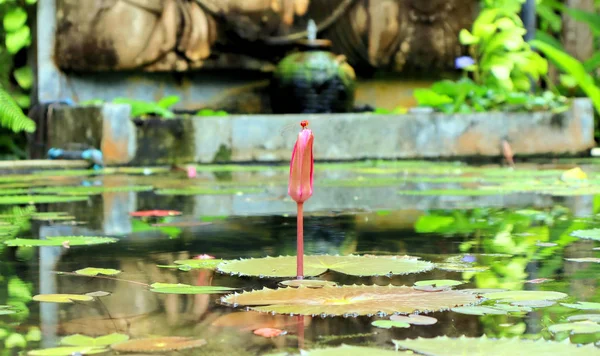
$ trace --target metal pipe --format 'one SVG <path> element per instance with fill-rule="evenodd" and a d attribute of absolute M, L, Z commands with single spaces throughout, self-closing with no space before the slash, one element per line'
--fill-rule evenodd
<path fill-rule="evenodd" d="M 522 7 L 521 12 L 521 18 L 524 24 L 524 26 L 527 32 L 523 38 L 527 41 L 531 40 L 535 37 L 536 27 L 536 0 L 526 0 Z"/>

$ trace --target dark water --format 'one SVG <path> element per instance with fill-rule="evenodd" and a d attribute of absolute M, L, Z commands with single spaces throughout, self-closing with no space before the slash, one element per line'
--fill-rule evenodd
<path fill-rule="evenodd" d="M 173 196 L 144 192 L 122 192 L 93 195 L 86 202 L 37 204 L 37 212 L 67 212 L 80 223 L 32 220 L 17 236 L 21 237 L 76 236 L 118 236 L 119 242 L 105 245 L 60 247 L 3 247 L 0 265 L 0 305 L 17 304 L 28 312 L 0 317 L 1 355 L 11 355 L 23 350 L 57 347 L 64 336 L 80 334 L 96 337 L 113 333 L 127 334 L 131 339 L 161 336 L 182 336 L 205 339 L 208 344 L 198 349 L 170 352 L 174 354 L 209 355 L 253 355 L 313 349 L 346 344 L 394 350 L 391 340 L 444 336 L 544 338 L 550 340 L 570 339 L 573 344 L 590 344 L 600 340 L 600 333 L 550 332 L 549 326 L 564 322 L 568 316 L 595 313 L 600 310 L 580 310 L 561 306 L 560 302 L 600 302 L 599 278 L 600 264 L 592 262 L 571 262 L 567 258 L 600 258 L 600 242 L 570 237 L 571 231 L 600 227 L 596 216 L 598 209 L 594 195 L 559 197 L 522 194 L 517 197 L 408 197 L 390 194 L 400 188 L 429 187 L 420 182 L 383 184 L 369 187 L 361 183 L 336 185 L 334 181 L 356 176 L 332 169 L 327 175 L 331 185 L 321 188 L 317 184 L 314 198 L 306 203 L 305 234 L 306 255 L 338 255 L 363 254 L 416 256 L 435 263 L 443 263 L 452 257 L 464 266 L 487 266 L 488 270 L 480 272 L 447 271 L 436 268 L 426 272 L 388 277 L 355 277 L 331 271 L 318 278 L 344 285 L 352 284 L 412 286 L 416 281 L 448 279 L 466 282 L 454 289 L 483 288 L 514 290 L 546 290 L 566 293 L 569 297 L 551 306 L 534 308 L 531 312 L 500 315 L 467 315 L 447 310 L 426 314 L 439 320 L 433 325 L 413 325 L 408 328 L 381 329 L 370 325 L 375 320 L 387 320 L 384 316 L 337 317 L 272 315 L 224 305 L 219 302 L 222 295 L 181 295 L 152 293 L 147 286 L 155 282 L 226 286 L 249 290 L 278 287 L 279 279 L 230 276 L 206 269 L 185 271 L 159 267 L 204 254 L 226 259 L 288 255 L 296 254 L 296 223 L 293 203 L 285 199 L 285 171 L 274 171 L 249 179 L 243 173 L 230 181 L 232 186 L 266 187 L 267 192 L 261 195 L 246 194 Z M 52 184 L 69 186 L 94 181 L 106 185 L 159 183 L 168 179 L 158 176 L 147 179 L 130 176 L 69 178 Z M 61 293 L 81 294 L 102 290 L 111 294 L 90 302 L 69 304 L 41 303 L 30 300 L 32 295 Z M 130 217 L 129 212 L 150 209 L 173 209 L 184 213 L 180 216 L 146 221 Z M 86 267 L 109 268 L 123 271 L 115 277 L 92 277 L 56 273 L 75 271 Z M 266 326 L 287 331 L 285 335 L 269 338 L 254 335 L 252 331 Z M 180 222 L 180 226 L 152 227 L 153 223 Z M 189 184 L 182 178 L 176 178 L 169 186 Z M 39 327 L 41 338 L 35 336 Z"/>

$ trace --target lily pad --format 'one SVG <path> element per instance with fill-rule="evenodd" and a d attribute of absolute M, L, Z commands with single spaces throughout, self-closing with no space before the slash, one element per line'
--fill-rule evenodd
<path fill-rule="evenodd" d="M 80 346 L 99 347 L 103 347 L 122 342 L 129 340 L 129 336 L 124 334 L 112 333 L 112 334 L 101 336 L 96 338 L 79 334 L 76 334 L 65 337 L 61 340 L 61 345 L 72 346 Z"/>
<path fill-rule="evenodd" d="M 87 268 L 76 270 L 75 273 L 82 275 L 92 276 L 96 276 L 100 274 L 109 276 L 114 275 L 121 273 L 121 270 L 103 268 L 99 268 L 87 267 Z"/>
<path fill-rule="evenodd" d="M 91 301 L 94 299 L 92 296 L 76 294 L 42 294 L 33 296 L 34 301 L 42 302 L 61 303 L 73 303 L 76 301 Z"/>
<path fill-rule="evenodd" d="M 581 314 L 579 315 L 574 315 L 567 317 L 567 321 L 590 321 L 600 323 L 600 314 Z"/>
<path fill-rule="evenodd" d="M 106 237 L 88 236 L 51 236 L 43 240 L 39 239 L 27 239 L 19 238 L 5 241 L 4 243 L 9 246 L 32 246 L 36 247 L 47 246 L 65 246 L 66 243 L 68 246 L 91 245 L 113 243 L 118 241 L 118 239 Z"/>
<path fill-rule="evenodd" d="M 111 348 L 116 351 L 121 352 L 156 352 L 177 351 L 201 347 L 205 345 L 206 341 L 202 339 L 195 339 L 187 337 L 178 337 L 172 336 L 170 337 L 161 337 L 151 338 L 135 339 L 112 345 Z"/>
<path fill-rule="evenodd" d="M 329 270 L 356 276 L 370 276 L 417 273 L 433 269 L 433 263 L 419 260 L 415 258 L 391 256 L 380 257 L 376 256 L 337 256 L 324 255 L 320 256 L 304 256 L 304 276 L 318 276 Z M 243 276 L 274 277 L 296 277 L 296 256 L 282 256 L 280 257 L 272 257 L 227 261 L 218 266 L 217 270 L 223 273 L 237 274 Z"/>
<path fill-rule="evenodd" d="M 97 348 L 85 346 L 78 346 L 76 347 L 58 347 L 28 351 L 26 355 L 33 356 L 69 356 L 74 355 L 78 353 L 82 355 L 88 355 L 104 353 L 108 350 L 104 348 Z"/>
<path fill-rule="evenodd" d="M 332 286 L 337 286 L 337 283 L 332 281 L 320 280 L 313 280 L 303 279 L 301 280 L 295 279 L 293 280 L 288 280 L 280 282 L 279 284 L 285 286 L 297 288 L 303 286 L 309 288 L 322 288 L 327 286 L 331 287 Z"/>
<path fill-rule="evenodd" d="M 413 284 L 416 286 L 432 286 L 436 287 L 453 286 L 464 284 L 464 282 L 453 280 L 425 280 L 421 281 L 418 281 Z"/>
<path fill-rule="evenodd" d="M 529 355 L 554 355 L 587 356 L 597 354 L 598 350 L 592 345 L 579 346 L 566 342 L 557 342 L 540 339 L 536 341 L 528 340 L 521 340 L 517 338 L 508 338 L 492 339 L 485 336 L 478 338 L 471 338 L 463 336 L 458 338 L 449 338 L 445 337 L 408 339 L 404 340 L 392 340 L 398 349 L 405 349 L 431 356 L 451 356 L 460 355 L 485 356 L 489 355 L 500 356 Z"/>
<path fill-rule="evenodd" d="M 319 349 L 307 350 L 309 351 L 303 350 L 301 355 L 312 356 L 362 356 L 366 355 L 389 356 L 401 356 L 408 353 L 396 352 L 392 350 L 388 350 L 370 347 L 356 346 L 344 345 L 336 347 L 330 347 Z"/>
<path fill-rule="evenodd" d="M 596 229 L 576 230 L 574 231 L 570 234 L 571 236 L 583 239 L 588 239 L 600 241 L 600 228 L 594 228 Z"/>
<path fill-rule="evenodd" d="M 585 258 L 567 258 L 565 259 L 566 261 L 584 263 L 589 263 L 587 262 L 596 263 L 600 263 L 600 258 L 587 257 Z"/>
<path fill-rule="evenodd" d="M 188 259 L 186 260 L 178 260 L 174 261 L 175 264 L 188 266 L 192 269 L 214 269 L 221 263 L 225 261 L 221 259 Z"/>
<path fill-rule="evenodd" d="M 513 306 L 524 307 L 540 308 L 552 306 L 552 305 L 556 304 L 555 301 L 541 300 L 526 300 L 524 301 L 514 301 L 509 304 Z"/>
<path fill-rule="evenodd" d="M 590 321 L 578 321 L 576 322 L 552 325 L 547 329 L 553 333 L 568 331 L 572 334 L 584 334 L 595 333 L 600 332 L 600 324 Z"/>
<path fill-rule="evenodd" d="M 472 315 L 503 315 L 508 313 L 508 311 L 501 309 L 496 308 L 487 306 L 467 306 L 463 307 L 459 307 L 450 309 L 456 313 Z"/>
<path fill-rule="evenodd" d="M 403 322 L 414 325 L 431 325 L 436 324 L 438 320 L 436 318 L 422 315 L 418 314 L 411 314 L 406 316 L 402 315 L 394 315 L 390 317 L 390 320 L 396 321 Z"/>
<path fill-rule="evenodd" d="M 410 324 L 405 322 L 389 320 L 376 320 L 371 323 L 371 325 L 380 328 L 390 329 L 393 328 L 409 328 Z"/>
<path fill-rule="evenodd" d="M 445 310 L 458 306 L 477 304 L 480 299 L 475 295 L 452 290 L 447 290 L 433 293 L 421 291 L 405 286 L 376 286 L 345 285 L 337 287 L 325 287 L 317 289 L 304 287 L 295 288 L 263 289 L 239 294 L 235 293 L 221 298 L 222 302 L 229 305 L 249 306 L 256 311 L 282 313 L 280 314 L 323 315 L 349 315 L 400 314 Z"/>
<path fill-rule="evenodd" d="M 13 196 L 0 196 L 0 205 L 32 204 L 60 203 L 69 202 L 85 201 L 89 198 L 86 196 L 68 196 L 46 195 L 15 195 Z"/>
<path fill-rule="evenodd" d="M 564 293 L 551 291 L 506 291 L 502 292 L 498 292 L 490 293 L 483 294 L 483 297 L 493 300 L 497 300 L 501 303 L 507 303 L 529 301 L 550 301 L 562 299 L 567 297 L 568 295 Z"/>
<path fill-rule="evenodd" d="M 457 272 L 482 272 L 487 270 L 490 268 L 487 266 L 475 266 L 470 264 L 456 263 L 438 263 L 434 266 L 438 269 L 446 271 Z"/>
<path fill-rule="evenodd" d="M 567 307 L 575 309 L 584 310 L 600 310 L 600 303 L 588 302 L 578 302 L 574 304 L 566 303 L 561 303 L 561 305 Z"/>
<path fill-rule="evenodd" d="M 532 308 L 528 306 L 523 306 L 508 304 L 497 304 L 493 306 L 493 308 L 500 309 L 504 310 L 510 313 L 516 313 L 531 312 Z"/>
<path fill-rule="evenodd" d="M 225 293 L 225 292 L 234 290 L 237 288 L 233 288 L 218 286 L 196 286 L 184 284 L 157 283 L 154 283 L 150 286 L 152 292 L 170 294 L 212 294 Z"/>

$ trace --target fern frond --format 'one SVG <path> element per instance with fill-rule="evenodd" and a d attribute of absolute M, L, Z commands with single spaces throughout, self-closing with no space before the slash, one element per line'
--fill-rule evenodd
<path fill-rule="evenodd" d="M 8 93 L 2 88 L 0 88 L 0 126 L 2 126 L 10 129 L 14 132 L 19 132 L 23 131 L 30 132 L 34 132 L 36 128 L 35 122 L 25 115 L 21 109 Z"/>

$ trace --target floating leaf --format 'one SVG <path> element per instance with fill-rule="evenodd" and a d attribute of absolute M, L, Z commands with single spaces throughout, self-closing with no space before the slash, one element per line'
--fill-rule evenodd
<path fill-rule="evenodd" d="M 103 348 L 99 348 L 78 346 L 79 347 L 58 347 L 28 351 L 27 355 L 32 356 L 69 356 L 79 354 L 83 355 L 87 355 L 98 354 L 107 352 L 107 349 Z"/>
<path fill-rule="evenodd" d="M 302 286 L 309 288 L 322 288 L 327 286 L 331 287 L 332 286 L 337 286 L 336 282 L 331 281 L 321 280 L 311 280 L 303 279 L 301 280 L 295 279 L 293 280 L 288 280 L 280 282 L 279 284 L 285 286 L 297 288 Z"/>
<path fill-rule="evenodd" d="M 413 284 L 416 286 L 432 286 L 436 287 L 453 286 L 460 285 L 464 283 L 464 282 L 453 280 L 449 280 L 445 279 L 447 280 L 428 280 L 418 281 Z"/>
<path fill-rule="evenodd" d="M 576 322 L 560 324 L 556 324 L 552 325 L 547 329 L 553 333 L 563 332 L 566 331 L 570 331 L 570 334 L 584 334 L 595 333 L 600 332 L 600 324 L 590 321 L 580 321 Z"/>
<path fill-rule="evenodd" d="M 436 324 L 438 320 L 436 318 L 422 315 L 418 314 L 411 314 L 406 316 L 400 315 L 391 315 L 390 320 L 408 323 L 414 325 L 431 325 Z"/>
<path fill-rule="evenodd" d="M 223 293 L 229 291 L 235 290 L 237 288 L 233 288 L 218 286 L 195 286 L 184 284 L 157 283 L 154 283 L 150 286 L 152 292 L 170 294 L 214 294 Z"/>
<path fill-rule="evenodd" d="M 489 293 L 483 294 L 483 297 L 493 300 L 497 300 L 501 303 L 507 303 L 529 301 L 549 301 L 562 299 L 567 297 L 568 295 L 560 292 L 548 291 L 506 291 L 502 292 Z"/>
<path fill-rule="evenodd" d="M 574 304 L 565 303 L 561 303 L 561 305 L 567 307 L 575 309 L 584 310 L 600 310 L 600 303 L 588 302 L 578 302 Z"/>
<path fill-rule="evenodd" d="M 555 303 L 554 301 L 540 300 L 530 300 L 526 301 L 516 301 L 509 303 L 514 306 L 525 307 L 539 308 L 548 307 L 554 305 Z"/>
<path fill-rule="evenodd" d="M 498 356 L 529 355 L 555 355 L 586 356 L 597 354 L 598 350 L 592 345 L 580 346 L 566 342 L 557 342 L 540 339 L 536 341 L 505 338 L 497 339 L 492 339 L 485 336 L 478 338 L 470 338 L 463 336 L 459 338 L 449 338 L 445 337 L 408 339 L 402 340 L 392 340 L 397 348 L 411 350 L 418 353 L 433 356 L 444 356 L 467 355 L 479 356 L 490 355 Z"/>
<path fill-rule="evenodd" d="M 271 338 L 287 334 L 287 332 L 283 330 L 274 328 L 260 328 L 255 330 L 254 329 L 253 333 L 258 336 L 261 336 L 267 338 Z"/>
<path fill-rule="evenodd" d="M 570 234 L 571 236 L 583 239 L 589 239 L 596 240 L 600 241 L 600 228 L 596 228 L 594 229 L 580 230 L 576 230 L 574 231 Z"/>
<path fill-rule="evenodd" d="M 177 216 L 183 214 L 179 211 L 171 210 L 149 210 L 145 211 L 141 211 L 131 212 L 129 215 L 133 217 L 162 217 Z"/>
<path fill-rule="evenodd" d="M 124 334 L 114 333 L 102 336 L 95 338 L 79 334 L 72 335 L 65 337 L 61 340 L 61 345 L 74 346 L 103 347 L 122 342 L 129 340 L 129 336 Z"/>
<path fill-rule="evenodd" d="M 467 306 L 463 307 L 452 308 L 451 310 L 458 313 L 462 314 L 475 315 L 488 315 L 490 314 L 503 315 L 508 313 L 508 311 L 492 307 L 484 306 Z"/>
<path fill-rule="evenodd" d="M 363 286 L 353 285 L 351 286 L 325 287 L 317 289 L 304 287 L 294 288 L 265 289 L 239 294 L 235 293 L 221 298 L 222 302 L 229 305 L 251 306 L 253 310 L 286 314 L 317 315 L 367 315 L 380 313 L 389 314 L 399 313 L 404 314 L 443 310 L 458 306 L 478 303 L 479 299 L 474 295 L 451 290 L 432 293 L 416 290 L 410 287 L 402 286 Z"/>
<path fill-rule="evenodd" d="M 330 347 L 326 348 L 309 350 L 307 351 L 303 350 L 302 355 L 311 356 L 360 356 L 368 355 L 387 356 L 401 356 L 407 353 L 394 352 L 395 351 L 376 348 L 368 347 L 356 346 L 343 345 L 336 347 Z"/>
<path fill-rule="evenodd" d="M 482 272 L 487 270 L 490 268 L 487 266 L 474 266 L 470 264 L 452 263 L 438 263 L 434 265 L 438 269 L 446 271 L 457 272 Z"/>
<path fill-rule="evenodd" d="M 85 294 L 85 295 L 96 298 L 107 296 L 111 294 L 111 293 L 103 291 L 96 291 L 94 292 L 90 292 Z"/>
<path fill-rule="evenodd" d="M 59 203 L 69 202 L 84 201 L 89 198 L 86 196 L 68 196 L 46 195 L 16 195 L 14 196 L 0 196 L 0 205 L 32 204 Z"/>
<path fill-rule="evenodd" d="M 45 239 L 46 240 L 36 239 L 25 239 L 19 238 L 5 241 L 4 243 L 9 246 L 37 246 L 35 247 L 44 246 L 64 246 L 66 242 L 69 246 L 90 245 L 113 243 L 118 241 L 118 239 L 106 237 L 86 236 L 52 236 Z"/>
<path fill-rule="evenodd" d="M 600 314 L 582 314 L 578 315 L 574 315 L 567 317 L 567 321 L 586 321 L 584 320 L 600 323 Z"/>
<path fill-rule="evenodd" d="M 97 276 L 98 274 L 109 275 L 107 276 L 116 275 L 122 272 L 120 270 L 103 268 L 99 268 L 87 267 L 87 268 L 76 270 L 75 273 L 82 275 L 93 276 Z"/>
<path fill-rule="evenodd" d="M 585 258 L 566 258 L 565 260 L 572 262 L 576 262 L 585 263 L 589 262 L 596 263 L 600 263 L 600 258 L 587 257 Z"/>
<path fill-rule="evenodd" d="M 135 339 L 112 345 L 111 348 L 116 351 L 121 352 L 155 352 L 178 351 L 188 349 L 197 348 L 205 345 L 206 341 L 202 339 L 196 339 L 185 337 L 177 337 L 174 336 L 170 337 L 161 337 L 151 338 Z"/>
<path fill-rule="evenodd" d="M 405 322 L 389 320 L 376 320 L 371 323 L 371 325 L 380 328 L 390 329 L 394 327 L 395 328 L 409 328 L 410 324 Z"/>
<path fill-rule="evenodd" d="M 61 303 L 72 303 L 75 301 L 91 301 L 95 298 L 87 295 L 71 294 L 41 294 L 33 296 L 34 301 L 42 302 Z"/>
<path fill-rule="evenodd" d="M 372 276 L 394 274 L 403 274 L 416 273 L 431 270 L 434 265 L 429 262 L 418 260 L 414 258 L 391 256 L 380 257 L 372 256 L 334 256 L 324 255 L 320 256 L 304 256 L 304 276 L 315 276 L 323 274 L 328 270 L 355 276 Z M 227 261 L 217 267 L 220 272 L 248 276 L 277 277 L 296 277 L 296 256 L 282 256 L 280 257 L 272 257 Z"/>
<path fill-rule="evenodd" d="M 531 312 L 532 308 L 527 306 L 523 306 L 508 304 L 497 304 L 493 306 L 493 307 L 497 309 L 501 309 L 506 311 L 509 312 Z"/>
<path fill-rule="evenodd" d="M 221 259 L 188 259 L 186 260 L 178 260 L 174 261 L 175 264 L 188 266 L 192 269 L 214 269 L 221 263 L 225 261 Z"/>

